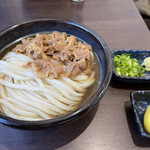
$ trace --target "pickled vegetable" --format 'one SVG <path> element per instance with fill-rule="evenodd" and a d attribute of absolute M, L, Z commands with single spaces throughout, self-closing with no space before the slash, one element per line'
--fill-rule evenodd
<path fill-rule="evenodd" d="M 144 126 L 147 132 L 150 133 L 150 106 L 149 106 L 146 111 L 144 115 Z"/>

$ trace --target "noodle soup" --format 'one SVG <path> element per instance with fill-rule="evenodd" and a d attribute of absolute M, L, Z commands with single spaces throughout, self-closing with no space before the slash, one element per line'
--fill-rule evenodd
<path fill-rule="evenodd" d="M 33 37 L 29 37 L 21 40 L 21 43 L 16 45 L 0 60 L 0 94 L 1 92 L 0 101 L 0 109 L 2 113 L 10 117 L 21 120 L 26 120 L 31 121 L 52 119 L 65 114 L 76 109 L 87 100 L 87 97 L 91 96 L 93 92 L 97 86 L 99 81 L 95 82 L 96 78 L 94 69 L 94 64 L 98 63 L 90 45 L 86 44 L 79 40 L 77 40 L 75 36 L 69 36 L 65 33 L 56 31 L 46 34 L 38 34 Z"/>

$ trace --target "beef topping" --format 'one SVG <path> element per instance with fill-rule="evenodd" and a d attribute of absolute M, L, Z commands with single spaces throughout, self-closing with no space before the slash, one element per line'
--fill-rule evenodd
<path fill-rule="evenodd" d="M 24 67 L 32 67 L 32 68 L 38 78 L 45 78 L 50 77 L 57 78 L 61 75 L 70 76 L 75 76 L 79 74 L 87 69 L 90 62 L 90 53 L 92 49 L 93 48 L 89 45 L 77 40 L 75 36 L 67 36 L 67 34 L 56 31 L 54 31 L 54 32 L 46 34 L 38 34 L 33 38 L 22 39 L 22 44 L 18 44 L 13 50 L 17 53 L 25 54 L 26 55 L 32 58 L 33 58 L 33 62 L 31 62 L 27 63 Z"/>

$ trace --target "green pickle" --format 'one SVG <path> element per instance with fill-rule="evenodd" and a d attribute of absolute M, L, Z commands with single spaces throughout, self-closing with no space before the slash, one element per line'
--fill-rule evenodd
<path fill-rule="evenodd" d="M 138 59 L 132 58 L 131 59 L 130 54 L 125 54 L 127 53 L 120 55 L 118 55 L 114 56 L 113 61 L 114 59 L 115 70 L 117 74 L 121 76 L 134 77 L 143 77 L 143 73 L 145 72 L 145 68 L 140 66 L 140 65 L 137 60 Z"/>

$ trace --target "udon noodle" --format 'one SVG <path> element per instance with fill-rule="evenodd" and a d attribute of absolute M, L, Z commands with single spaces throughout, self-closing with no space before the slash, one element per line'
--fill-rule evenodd
<path fill-rule="evenodd" d="M 88 67 L 85 69 L 81 69 L 78 74 L 74 75 L 70 73 L 68 74 L 66 73 L 67 67 L 71 61 L 75 62 L 79 62 L 81 60 L 75 60 L 61 61 L 61 64 L 63 68 L 63 72 L 60 75 L 49 72 L 45 72 L 42 75 L 46 74 L 46 77 L 40 76 L 34 69 L 32 65 L 35 61 L 40 60 L 32 56 L 27 55 L 27 51 L 30 48 L 26 45 L 23 49 L 26 51 L 17 53 L 19 52 L 17 46 L 11 51 L 6 54 L 0 62 L 0 109 L 2 113 L 10 117 L 21 120 L 26 120 L 30 121 L 43 120 L 51 119 L 56 117 L 67 113 L 76 109 L 83 99 L 83 97 L 86 92 L 87 88 L 93 84 L 95 80 L 95 73 L 91 69 L 91 63 L 93 62 L 94 56 L 92 51 L 90 51 L 90 59 L 87 63 L 86 57 L 85 60 Z M 52 55 L 45 55 L 51 59 L 46 61 L 56 62 L 58 65 L 60 61 L 52 58 Z M 33 47 L 33 42 L 34 38 L 30 38 L 30 43 Z M 67 37 L 64 39 L 68 41 Z M 84 59 L 82 57 L 81 61 Z M 31 47 L 30 50 L 31 53 Z"/>

